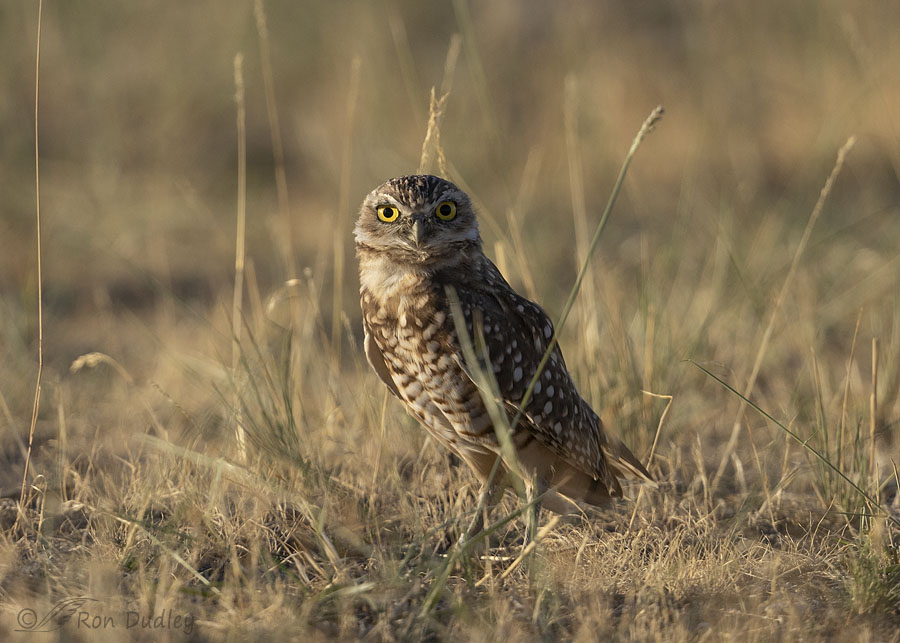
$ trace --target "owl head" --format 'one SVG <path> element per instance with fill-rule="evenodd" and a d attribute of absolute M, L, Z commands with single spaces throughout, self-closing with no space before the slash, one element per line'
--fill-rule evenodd
<path fill-rule="evenodd" d="M 368 194 L 363 203 L 354 231 L 357 246 L 380 252 L 386 252 L 391 259 L 405 263 L 426 264 L 447 259 L 465 250 L 475 248 L 480 249 L 481 243 L 476 217 L 468 196 L 453 183 L 433 175 L 409 175 L 388 180 Z"/>

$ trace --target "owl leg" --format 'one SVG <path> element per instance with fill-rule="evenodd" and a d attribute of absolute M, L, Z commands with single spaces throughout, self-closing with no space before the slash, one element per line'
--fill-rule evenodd
<path fill-rule="evenodd" d="M 474 536 L 484 529 L 490 511 L 502 497 L 506 486 L 495 482 L 489 485 L 485 483 L 482 486 L 478 496 L 479 500 L 477 505 L 482 508 L 473 518 L 465 532 L 460 538 L 468 539 Z"/>
<path fill-rule="evenodd" d="M 542 498 L 549 488 L 547 482 L 535 472 L 532 475 L 531 483 L 526 485 L 526 501 L 529 505 L 525 513 L 526 527 L 526 532 L 523 546 L 527 546 L 529 543 L 534 541 L 536 537 L 539 520 Z"/>
<path fill-rule="evenodd" d="M 462 537 L 468 539 L 481 531 L 484 527 L 489 511 L 502 497 L 507 485 L 504 468 L 497 462 L 498 456 L 492 453 L 471 452 L 460 451 L 460 455 L 464 458 L 482 482 L 478 498 L 478 506 L 483 508 L 474 517 Z M 494 472 L 495 463 L 499 470 Z"/>

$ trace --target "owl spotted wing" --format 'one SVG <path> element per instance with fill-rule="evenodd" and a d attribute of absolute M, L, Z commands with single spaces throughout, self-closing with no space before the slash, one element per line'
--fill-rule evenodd
<path fill-rule="evenodd" d="M 396 397 L 403 400 L 392 378 L 383 356 L 376 342 L 372 339 L 372 335 L 368 324 L 364 322 L 364 348 L 367 359 L 373 369 L 381 380 Z"/>
<path fill-rule="evenodd" d="M 480 317 L 489 360 L 504 404 L 511 420 L 517 415 L 529 384 L 553 336 L 553 324 L 540 307 L 516 293 L 507 283 L 495 266 L 486 259 L 480 276 L 461 286 L 459 295 L 470 333 L 478 331 L 479 324 L 472 321 Z M 568 372 L 558 344 L 553 349 L 522 411 L 519 426 L 544 447 L 593 479 L 602 481 L 612 495 L 618 495 L 619 486 L 609 466 L 608 456 L 612 457 L 615 469 L 650 478 L 643 466 L 616 438 L 610 440 L 604 433 L 600 419 L 580 396 Z"/>

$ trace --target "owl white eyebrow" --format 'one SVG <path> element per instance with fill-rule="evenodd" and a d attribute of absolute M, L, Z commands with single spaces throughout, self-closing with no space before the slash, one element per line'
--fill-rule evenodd
<path fill-rule="evenodd" d="M 439 204 L 444 201 L 446 196 L 453 194 L 458 194 L 458 190 L 452 189 L 447 189 L 436 198 L 429 202 L 429 206 L 433 207 Z"/>
<path fill-rule="evenodd" d="M 390 203 L 398 208 L 406 208 L 406 206 L 392 196 L 388 194 L 379 193 L 377 196 L 376 203 L 383 203 L 386 201 Z"/>

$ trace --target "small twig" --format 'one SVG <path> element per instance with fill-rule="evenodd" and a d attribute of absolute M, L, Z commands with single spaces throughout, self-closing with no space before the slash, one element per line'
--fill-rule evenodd
<path fill-rule="evenodd" d="M 430 89 L 429 116 L 417 172 L 421 174 L 431 172 L 436 158 L 437 164 L 437 169 L 441 176 L 448 176 L 447 161 L 440 140 L 440 130 L 441 124 L 452 87 L 455 70 L 461 46 L 461 37 L 455 33 L 451 38 L 446 57 L 443 77 L 438 99 L 434 86 Z"/>
<path fill-rule="evenodd" d="M 649 396 L 661 399 L 668 400 L 662 414 L 661 414 L 656 433 L 652 443 L 646 466 L 649 467 L 652 462 L 661 432 L 661 428 L 675 398 L 672 395 L 658 394 L 648 391 L 642 389 L 642 393 Z"/>

